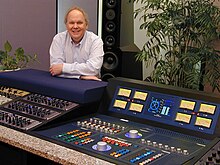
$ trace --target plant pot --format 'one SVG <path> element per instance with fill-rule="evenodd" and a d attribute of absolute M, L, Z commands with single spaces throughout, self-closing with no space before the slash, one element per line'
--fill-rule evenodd
<path fill-rule="evenodd" d="M 5 72 L 16 71 L 20 70 L 20 68 L 14 69 L 4 69 L 4 66 L 2 65 L 0 65 L 0 72 Z"/>

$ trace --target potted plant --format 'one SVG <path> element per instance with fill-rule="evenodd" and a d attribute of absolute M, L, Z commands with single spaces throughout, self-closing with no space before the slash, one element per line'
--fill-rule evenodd
<path fill-rule="evenodd" d="M 204 85 L 208 84 L 212 87 L 212 91 L 216 90 L 220 91 L 220 51 L 214 48 L 211 44 L 219 38 L 220 24 L 220 9 L 214 5 L 215 0 L 135 0 L 132 2 L 140 3 L 141 7 L 135 10 L 134 15 L 135 19 L 139 17 L 141 22 L 140 29 L 146 30 L 147 41 L 145 43 L 141 51 L 137 54 L 136 59 L 142 61 L 146 61 L 146 68 L 153 64 L 154 68 L 150 78 L 153 82 L 167 84 L 187 88 L 201 90 Z"/>
<path fill-rule="evenodd" d="M 38 61 L 37 60 L 37 56 L 35 53 L 33 56 L 28 54 L 25 54 L 24 49 L 20 47 L 15 50 L 14 54 L 11 54 L 12 48 L 11 43 L 10 45 L 9 41 L 6 41 L 4 45 L 4 50 L 0 50 L 0 70 L 4 70 L 2 71 L 8 70 L 12 70 L 21 69 L 27 67 L 30 62 Z"/>

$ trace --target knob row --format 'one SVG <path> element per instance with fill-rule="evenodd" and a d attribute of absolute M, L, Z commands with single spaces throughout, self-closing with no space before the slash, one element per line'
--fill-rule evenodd
<path fill-rule="evenodd" d="M 170 146 L 166 144 L 165 145 L 161 143 L 158 143 L 155 141 L 152 142 L 149 140 L 146 141 L 145 139 L 141 139 L 141 143 L 143 144 L 147 144 L 147 145 L 162 149 L 166 150 L 167 151 L 174 152 L 180 154 L 187 155 L 189 154 L 188 150 L 179 148 L 179 147 Z"/>

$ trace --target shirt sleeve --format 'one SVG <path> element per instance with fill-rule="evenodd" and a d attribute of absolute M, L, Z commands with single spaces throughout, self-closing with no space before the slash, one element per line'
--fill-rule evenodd
<path fill-rule="evenodd" d="M 60 36 L 56 35 L 53 39 L 53 40 L 51 44 L 49 52 L 50 54 L 50 65 L 55 64 L 60 64 L 65 62 L 65 61 L 63 53 L 63 47 L 62 38 Z"/>

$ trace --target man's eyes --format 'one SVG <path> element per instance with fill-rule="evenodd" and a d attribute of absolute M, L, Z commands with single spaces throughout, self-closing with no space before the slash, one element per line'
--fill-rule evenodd
<path fill-rule="evenodd" d="M 78 24 L 79 25 L 84 23 L 82 22 L 70 22 L 70 24 Z"/>

